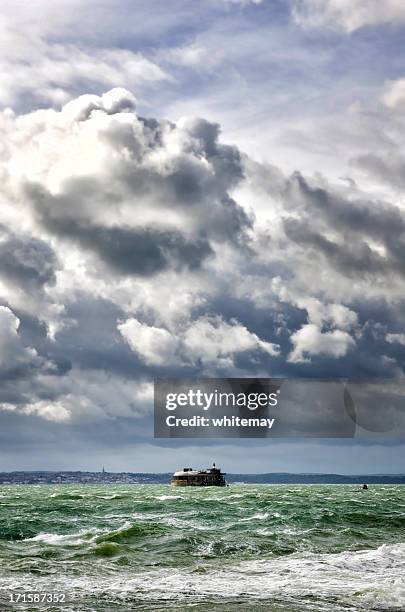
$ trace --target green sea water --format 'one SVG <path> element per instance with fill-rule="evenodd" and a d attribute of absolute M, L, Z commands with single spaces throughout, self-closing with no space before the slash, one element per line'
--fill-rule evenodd
<path fill-rule="evenodd" d="M 0 609 L 86 611 L 145 610 L 241 611 L 250 610 L 282 612 L 366 610 L 370 611 L 405 610 L 405 486 L 373 486 L 366 492 L 353 485 L 241 485 L 224 488 L 173 488 L 163 485 L 81 485 L 1 486 L 0 492 Z M 9 604 L 10 592 L 66 592 L 69 602 L 59 606 Z"/>

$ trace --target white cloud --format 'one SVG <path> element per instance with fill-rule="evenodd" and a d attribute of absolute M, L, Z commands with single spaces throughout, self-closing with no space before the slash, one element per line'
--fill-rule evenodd
<path fill-rule="evenodd" d="M 199 319 L 189 326 L 184 335 L 183 343 L 186 355 L 196 364 L 200 360 L 204 365 L 215 364 L 226 367 L 232 367 L 234 354 L 259 350 L 272 356 L 276 356 L 279 351 L 278 345 L 264 341 L 235 320 L 230 323 L 225 322 L 218 317 L 207 317 Z"/>
<path fill-rule="evenodd" d="M 320 327 L 326 324 L 330 324 L 337 328 L 345 330 L 349 330 L 356 325 L 358 321 L 358 317 L 356 313 L 342 304 L 331 303 L 325 304 L 316 298 L 306 297 L 301 298 L 296 298 L 295 304 L 301 308 L 305 308 L 308 313 L 308 321 Z"/>
<path fill-rule="evenodd" d="M 404 108 L 405 104 L 405 79 L 404 78 L 388 82 L 385 87 L 381 99 L 383 103 L 386 106 L 391 109 L 400 108 L 398 109 Z"/>
<path fill-rule="evenodd" d="M 293 14 L 296 21 L 300 24 L 308 27 L 340 29 L 350 33 L 363 27 L 384 24 L 405 24 L 405 3 L 401 0 L 293 0 Z"/>
<path fill-rule="evenodd" d="M 346 331 L 337 330 L 322 332 L 317 325 L 311 323 L 306 325 L 291 335 L 290 339 L 294 347 L 288 358 L 290 362 L 296 363 L 306 361 L 310 361 L 311 356 L 324 355 L 335 358 L 339 358 L 345 356 L 349 350 L 355 346 L 353 338 Z"/>
<path fill-rule="evenodd" d="M 22 414 L 39 416 L 45 420 L 62 423 L 86 423 L 114 419 L 119 417 L 132 418 L 139 418 L 150 412 L 151 403 L 153 398 L 153 386 L 151 382 L 144 380 L 129 380 L 116 375 L 107 375 L 104 371 L 90 370 L 82 370 L 75 368 L 63 377 L 47 376 L 39 376 L 31 391 L 31 396 L 26 398 L 17 405 L 10 402 L 0 403 L 0 410 L 17 412 Z"/>
<path fill-rule="evenodd" d="M 178 360 L 176 354 L 179 344 L 178 339 L 168 331 L 164 329 L 146 325 L 133 318 L 119 324 L 118 328 L 121 333 L 130 346 L 141 358 L 146 365 L 161 365 L 172 366 L 176 364 Z"/>
<path fill-rule="evenodd" d="M 234 359 L 237 354 L 259 351 L 275 357 L 279 351 L 278 345 L 261 340 L 258 336 L 236 321 L 226 322 L 219 317 L 201 317 L 174 333 L 141 323 L 135 319 L 130 319 L 120 324 L 118 328 L 130 346 L 146 364 L 150 365 L 170 367 L 189 364 L 196 365 L 201 364 L 203 368 L 221 368 L 232 369 L 234 365 Z"/>
<path fill-rule="evenodd" d="M 21 410 L 22 414 L 39 416 L 45 420 L 60 423 L 65 423 L 71 421 L 72 413 L 66 405 L 66 402 L 59 400 L 50 402 L 49 400 L 39 400 L 27 405 Z M 75 408 L 78 409 L 83 413 L 87 407 L 88 403 L 88 398 L 75 398 L 76 402 Z"/>
<path fill-rule="evenodd" d="M 181 227 L 190 233 L 211 230 L 211 234 L 227 234 L 232 238 L 239 228 L 232 227 L 232 223 L 244 222 L 241 210 L 234 210 L 229 191 L 243 178 L 238 149 L 219 143 L 219 126 L 202 119 L 182 118 L 176 124 L 165 121 L 148 122 L 134 113 L 135 99 L 131 93 L 121 88 L 115 88 L 102 96 L 84 95 L 66 104 L 59 113 L 49 109 L 20 116 L 0 115 L 0 129 L 4 146 L 4 186 L 21 198 L 21 187 L 24 182 L 35 183 L 42 191 L 41 199 L 51 196 L 53 213 L 69 221 L 79 217 L 93 223 L 97 220 L 106 226 L 144 227 L 151 224 L 165 228 Z M 76 180 L 85 179 L 81 185 L 82 196 L 78 202 L 78 193 L 68 205 L 66 190 L 80 188 Z M 206 215 L 196 215 L 196 206 L 206 207 Z M 94 195 L 90 193 L 90 183 L 94 183 Z M 83 193 L 85 184 L 89 192 Z"/>
<path fill-rule="evenodd" d="M 395 343 L 403 345 L 405 345 L 405 334 L 395 333 L 390 333 L 386 335 L 386 341 L 391 344 L 395 344 Z"/>
<path fill-rule="evenodd" d="M 44 24 L 40 27 L 35 21 L 31 22 L 20 17 L 20 21 L 15 24 L 14 15 L 5 15 L 0 22 L 0 35 L 3 41 L 0 62 L 0 105 L 12 106 L 28 99 L 60 105 L 82 90 L 97 90 L 114 87 L 127 87 L 138 88 L 143 85 L 157 83 L 171 78 L 158 65 L 141 54 L 128 49 L 107 46 L 91 47 L 82 42 L 78 43 L 68 43 L 58 40 L 58 34 L 52 39 Z"/>

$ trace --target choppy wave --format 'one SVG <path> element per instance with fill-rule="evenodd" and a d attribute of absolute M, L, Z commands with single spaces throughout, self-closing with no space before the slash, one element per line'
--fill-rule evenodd
<path fill-rule="evenodd" d="M 24 540 L 27 542 L 40 543 L 51 546 L 77 546 L 84 545 L 96 539 L 103 530 L 97 529 L 89 529 L 87 530 L 83 530 L 67 534 L 47 533 L 40 533 L 35 536 Z"/>
<path fill-rule="evenodd" d="M 240 519 L 241 522 L 246 521 L 263 520 L 268 518 L 269 517 L 269 513 L 265 512 L 266 513 L 257 513 L 250 517 L 245 517 Z"/>
<path fill-rule="evenodd" d="M 265 486 L 239 485 L 226 489 L 186 490 L 180 494 L 158 484 L 124 489 L 106 485 L 74 487 L 9 487 L 0 507 L 0 593 L 8 588 L 28 590 L 51 588 L 71 591 L 74 603 L 72 610 L 81 612 L 138 609 L 146 610 L 183 609 L 190 605 L 202 605 L 204 610 L 262 610 L 298 612 L 355 611 L 405 611 L 405 531 L 405 487 L 373 487 L 359 499 L 351 486 Z"/>
<path fill-rule="evenodd" d="M 177 499 L 183 499 L 183 497 L 179 495 L 159 495 L 155 497 L 157 500 L 162 501 Z"/>
<path fill-rule="evenodd" d="M 54 590 L 74 592 L 74 599 L 85 602 L 87 597 L 104 600 L 109 597 L 114 601 L 127 602 L 141 599 L 150 604 L 163 601 L 183 603 L 189 601 L 219 603 L 223 601 L 230 603 L 249 601 L 267 601 L 288 606 L 300 605 L 302 610 L 309 609 L 323 609 L 324 605 L 334 610 L 404 610 L 405 604 L 404 568 L 405 558 L 405 544 L 382 545 L 376 550 L 317 555 L 313 554 L 297 554 L 287 557 L 243 562 L 224 569 L 219 568 L 202 572 L 183 568 L 145 571 L 135 575 L 125 573 L 119 576 L 103 576 L 102 580 L 94 582 L 84 577 L 73 577 L 68 580 L 63 576 L 52 578 Z M 27 589 L 26 577 L 20 581 L 13 579 L 13 589 Z M 45 588 L 47 581 L 41 576 L 35 583 L 37 588 Z"/>

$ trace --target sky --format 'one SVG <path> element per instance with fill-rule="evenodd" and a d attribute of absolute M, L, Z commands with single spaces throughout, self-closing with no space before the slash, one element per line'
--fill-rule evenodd
<path fill-rule="evenodd" d="M 147 0 L 2 1 L 0 18 L 0 470 L 53 469 L 171 471 L 191 461 L 199 468 L 216 460 L 227 472 L 289 472 L 404 473 L 404 439 L 302 440 L 153 440 L 153 379 L 157 377 L 283 377 L 404 378 L 405 354 L 404 276 L 405 272 L 405 54 L 404 50 L 405 4 L 400 0 Z"/>

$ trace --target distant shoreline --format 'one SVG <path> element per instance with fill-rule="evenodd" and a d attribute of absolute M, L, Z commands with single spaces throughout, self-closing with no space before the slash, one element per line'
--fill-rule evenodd
<path fill-rule="evenodd" d="M 168 484 L 173 473 L 101 472 L 79 471 L 13 471 L 11 472 L 0 472 L 0 485 L 23 484 Z M 261 484 L 361 484 L 365 482 L 369 484 L 405 484 L 405 474 L 382 474 L 352 475 L 303 473 L 299 474 L 287 473 L 237 474 L 228 473 L 226 479 L 228 483 Z"/>

